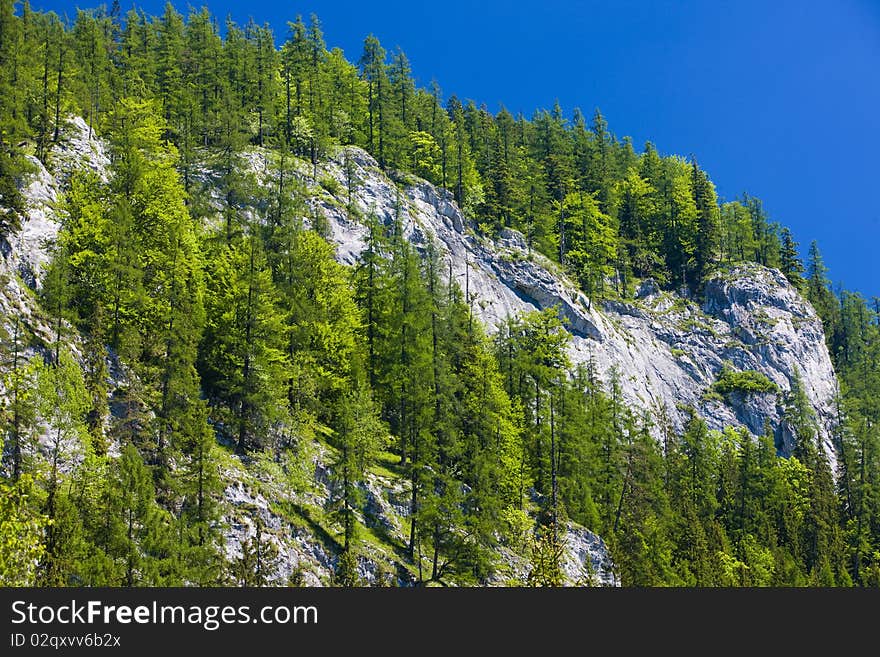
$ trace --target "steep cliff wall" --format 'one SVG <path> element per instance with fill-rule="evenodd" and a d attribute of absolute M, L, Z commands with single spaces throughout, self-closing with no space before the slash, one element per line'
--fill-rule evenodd
<path fill-rule="evenodd" d="M 370 155 L 353 147 L 347 150 L 358 182 L 352 198 L 362 214 L 373 213 L 382 221 L 391 224 L 398 212 L 405 236 L 422 249 L 432 238 L 457 281 L 469 293 L 475 313 L 493 330 L 507 317 L 522 311 L 557 307 L 571 334 L 570 355 L 573 363 L 593 362 L 600 376 L 607 382 L 615 370 L 625 399 L 631 407 L 650 411 L 657 417 L 663 408 L 674 430 L 681 430 L 686 417 L 685 407 L 694 407 L 712 428 L 744 425 L 757 436 L 769 426 L 783 455 L 791 452 L 795 438 L 784 416 L 784 401 L 798 375 L 816 416 L 818 434 L 833 461 L 831 434 L 835 393 L 838 388 L 819 317 L 779 271 L 745 263 L 715 274 L 706 284 L 702 305 L 683 294 L 660 291 L 650 280 L 642 282 L 632 300 L 592 303 L 554 263 L 529 249 L 521 234 L 507 229 L 495 241 L 476 235 L 447 191 L 408 176 L 396 183 L 383 174 Z M 319 195 L 315 202 L 329 220 L 340 261 L 352 264 L 364 247 L 365 228 L 348 221 L 343 197 L 329 201 Z M 705 395 L 726 362 L 735 370 L 755 370 L 777 385 L 778 393 L 728 394 L 722 402 Z M 346 178 L 340 154 L 325 170 L 344 190 Z"/>

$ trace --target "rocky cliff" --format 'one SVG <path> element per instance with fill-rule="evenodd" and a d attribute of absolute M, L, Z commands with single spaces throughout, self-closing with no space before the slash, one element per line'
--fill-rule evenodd
<path fill-rule="evenodd" d="M 814 310 L 778 271 L 747 264 L 716 273 L 707 283 L 701 304 L 683 293 L 662 291 L 649 280 L 641 282 L 632 299 L 592 302 L 549 259 L 529 250 L 521 234 L 506 229 L 495 241 L 477 234 L 448 192 L 409 176 L 389 177 L 365 151 L 351 147 L 321 166 L 313 179 L 311 167 L 302 162 L 301 178 L 311 194 L 310 204 L 326 217 L 339 261 L 353 265 L 365 247 L 366 230 L 361 222 L 348 220 L 346 180 L 357 180 L 350 193 L 360 216 L 372 213 L 387 224 L 399 217 L 406 237 L 421 250 L 433 242 L 472 304 L 475 313 L 493 330 L 508 317 L 527 310 L 555 307 L 571 332 L 570 355 L 573 363 L 591 363 L 607 382 L 615 375 L 628 406 L 666 417 L 674 430 L 683 428 L 686 407 L 694 407 L 713 428 L 743 425 L 757 435 L 769 425 L 783 454 L 791 450 L 795 438 L 783 415 L 784 399 L 798 375 L 817 417 L 817 429 L 830 456 L 834 458 L 830 439 L 837 382 L 825 344 L 821 323 Z M 269 465 L 229 456 L 224 466 L 226 514 L 226 551 L 229 559 L 241 554 L 242 543 L 254 534 L 257 518 L 279 550 L 278 580 L 317 584 L 328 581 L 338 551 L 318 519 L 329 498 L 326 458 L 318 449 L 309 460 L 308 485 L 294 490 L 280 482 Z M 34 296 L 59 227 L 58 201 L 73 167 L 91 167 L 104 177 L 109 163 L 103 143 L 91 137 L 82 119 L 71 121 L 62 144 L 53 153 L 49 170 L 34 160 L 36 172 L 23 184 L 30 211 L 19 233 L 10 237 L 0 260 L 0 321 L 9 328 L 17 316 L 31 337 L 31 356 L 52 339 Z M 412 573 L 382 538 L 405 535 L 407 510 L 405 484 L 389 467 L 369 477 L 362 517 L 373 541 L 360 562 L 361 575 L 367 582 L 385 578 L 401 583 L 412 581 Z M 586 572 L 594 583 L 617 583 L 603 539 L 573 524 L 567 529 L 565 570 L 571 582 L 583 581 Z M 774 383 L 778 392 L 706 395 L 725 363 L 732 369 L 758 371 Z M 496 581 L 521 576 L 525 565 L 520 554 L 503 553 L 506 567 Z M 265 180 L 268 154 L 252 150 L 243 161 Z M 305 522 L 291 524 L 278 510 L 278 504 L 294 505 Z M 211 198 L 212 176 L 207 171 L 200 180 Z"/>
<path fill-rule="evenodd" d="M 299 467 L 296 486 L 272 461 L 222 453 L 224 553 L 231 562 L 242 555 L 244 543 L 255 536 L 259 523 L 263 537 L 278 549 L 271 583 L 318 586 L 330 583 L 341 548 L 326 525 L 325 513 L 331 494 L 327 449 L 316 444 Z M 44 357 L 56 335 L 37 298 L 63 216 L 61 204 L 67 181 L 76 168 L 89 168 L 106 180 L 110 160 L 104 143 L 95 137 L 83 119 L 74 116 L 66 123 L 60 143 L 50 152 L 48 167 L 30 157 L 33 170 L 19 185 L 28 207 L 21 229 L 0 244 L 0 323 L 11 335 L 17 323 L 24 359 Z M 409 494 L 405 477 L 389 461 L 368 474 L 362 493 L 365 503 L 359 517 L 366 528 L 365 547 L 357 560 L 362 582 L 373 585 L 409 585 L 416 581 L 414 567 L 394 551 L 390 542 L 405 543 L 408 532 Z M 619 585 L 604 540 L 584 528 L 571 522 L 566 530 L 563 569 L 570 584 Z M 352 264 L 363 247 L 364 229 L 333 211 L 339 203 L 314 183 L 310 185 L 313 203 L 327 214 L 340 261 Z M 373 160 L 362 151 L 352 151 L 365 174 L 358 193 L 381 202 L 386 213 L 395 201 L 395 185 L 381 173 Z M 511 548 L 500 548 L 501 565 L 490 583 L 521 582 L 528 572 L 528 563 L 522 552 Z M 128 386 L 128 374 L 111 356 L 108 395 L 111 400 L 120 387 Z M 254 150 L 243 157 L 244 166 L 250 166 L 261 180 L 266 176 L 266 153 Z M 60 471 L 69 472 L 82 456 L 79 446 L 69 446 L 59 463 Z M 199 178 L 208 198 L 220 203 L 211 172 L 205 168 Z M 417 221 L 409 221 L 406 235 L 423 246 L 429 236 Z M 428 200 L 429 206 L 454 218 L 461 215 L 453 203 Z M 73 329 L 66 325 L 64 333 L 74 354 L 80 354 L 80 340 Z M 26 448 L 36 450 L 48 459 L 49 449 L 46 435 L 38 435 L 36 443 Z M 333 160 L 328 166 L 328 171 L 339 175 L 339 163 Z M 281 507 L 295 509 L 296 522 Z M 110 455 L 119 455 L 118 445 L 110 444 Z M 301 162 L 304 183 L 310 167 Z M 433 187 L 425 186 L 426 193 L 438 194 Z M 0 375 L 0 400 L 5 393 Z"/>
<path fill-rule="evenodd" d="M 529 249 L 521 233 L 505 229 L 496 241 L 477 235 L 447 191 L 407 176 L 396 183 L 383 174 L 370 156 L 359 149 L 348 149 L 358 183 L 352 197 L 362 214 L 373 212 L 380 220 L 390 224 L 398 211 L 406 236 L 421 249 L 432 239 L 461 287 L 469 292 L 474 311 L 492 331 L 506 318 L 523 311 L 556 307 L 572 336 L 569 353 L 573 364 L 591 361 L 606 384 L 615 371 L 628 406 L 661 416 L 664 411 L 675 431 L 683 429 L 687 407 L 695 408 L 711 427 L 744 426 L 758 436 L 769 424 L 781 454 L 789 454 L 796 440 L 783 414 L 784 401 L 798 375 L 815 413 L 818 434 L 831 460 L 835 459 L 831 437 L 838 384 L 825 343 L 821 321 L 809 303 L 795 290 L 778 270 L 747 263 L 718 272 L 707 282 L 702 304 L 684 292 L 662 292 L 651 280 L 642 281 L 632 299 L 592 303 L 554 263 Z M 329 220 L 340 261 L 352 264 L 364 247 L 364 228 L 347 220 L 343 198 L 328 199 L 318 195 L 315 202 Z M 734 370 L 760 372 L 778 387 L 775 393 L 731 393 L 722 399 L 706 394 L 726 362 Z M 344 190 L 343 155 L 328 165 L 325 173 L 335 178 Z M 655 432 L 663 430 L 655 420 Z"/>

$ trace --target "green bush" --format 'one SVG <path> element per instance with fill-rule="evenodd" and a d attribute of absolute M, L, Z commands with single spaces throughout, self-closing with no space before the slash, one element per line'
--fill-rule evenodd
<path fill-rule="evenodd" d="M 711 386 L 712 390 L 722 395 L 737 391 L 745 393 L 778 393 L 778 387 L 762 373 L 752 370 L 736 371 L 725 364 L 719 373 L 716 382 Z"/>
<path fill-rule="evenodd" d="M 325 189 L 328 193 L 334 196 L 338 195 L 341 189 L 341 185 L 336 179 L 329 176 L 321 178 L 320 183 L 321 187 Z"/>

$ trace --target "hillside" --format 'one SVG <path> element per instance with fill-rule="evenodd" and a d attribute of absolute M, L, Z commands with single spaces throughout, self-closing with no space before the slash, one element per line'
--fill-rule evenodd
<path fill-rule="evenodd" d="M 822 322 L 811 306 L 779 271 L 751 263 L 738 264 L 707 278 L 704 300 L 696 300 L 687 290 L 664 291 L 650 278 L 639 283 L 630 299 L 592 302 L 556 264 L 528 247 L 522 234 L 507 228 L 494 240 L 479 236 L 476 226 L 466 220 L 450 194 L 420 179 L 404 179 L 405 207 L 398 210 L 396 185 L 367 153 L 349 150 L 348 154 L 360 182 L 352 198 L 362 216 L 373 213 L 389 227 L 400 213 L 404 236 L 424 253 L 430 240 L 441 254 L 442 269 L 469 291 L 473 313 L 495 332 L 510 318 L 525 312 L 555 308 L 571 335 L 569 355 L 573 365 L 590 363 L 607 386 L 614 370 L 628 407 L 655 414 L 664 408 L 674 432 L 684 431 L 686 407 L 697 408 L 712 429 L 743 425 L 758 436 L 768 423 L 780 452 L 790 456 L 795 437 L 783 418 L 783 399 L 799 376 L 818 420 L 820 439 L 830 459 L 834 458 L 832 435 L 835 419 L 834 400 L 839 387 L 826 346 Z M 323 170 L 339 182 L 342 192 L 329 203 L 319 197 L 317 204 L 330 221 L 331 239 L 337 246 L 337 259 L 346 264 L 355 264 L 366 247 L 364 226 L 348 222 L 344 208 L 347 198 L 342 155 L 335 156 Z M 759 371 L 778 387 L 777 393 L 735 394 L 723 400 L 703 398 L 727 362 L 737 371 Z"/>
<path fill-rule="evenodd" d="M 0 430 L 3 436 L 0 583 L 15 585 L 655 586 L 874 585 L 880 583 L 877 438 L 877 315 L 859 295 L 832 292 L 816 244 L 805 268 L 790 230 L 770 221 L 758 198 L 719 203 L 709 176 L 696 162 L 616 139 L 597 110 L 589 127 L 580 111 L 569 121 L 558 108 L 515 118 L 416 87 L 402 52 L 391 57 L 369 36 L 357 66 L 325 47 L 318 21 L 292 23 L 289 39 L 276 49 L 269 27 L 228 25 L 221 39 L 206 9 L 184 19 L 169 5 L 163 17 L 85 11 L 68 30 L 51 14 L 15 11 L 4 1 L 0 12 L 3 67 L 0 154 Z"/>

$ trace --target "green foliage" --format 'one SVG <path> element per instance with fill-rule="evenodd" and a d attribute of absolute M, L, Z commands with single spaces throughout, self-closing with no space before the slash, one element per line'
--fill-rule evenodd
<path fill-rule="evenodd" d="M 757 371 L 751 370 L 736 371 L 726 364 L 719 372 L 715 382 L 711 385 L 711 390 L 719 394 L 724 395 L 734 392 L 738 392 L 746 394 L 763 393 L 778 393 L 778 387 L 763 374 Z"/>
<path fill-rule="evenodd" d="M 337 196 L 341 191 L 341 187 L 338 181 L 334 177 L 326 176 L 321 179 L 320 183 L 322 188 L 326 191 L 332 196 Z"/>
<path fill-rule="evenodd" d="M 804 287 L 804 281 L 802 275 L 804 272 L 804 268 L 799 256 L 797 242 L 795 242 L 789 229 L 785 227 L 781 229 L 780 265 L 780 269 L 792 285 L 799 290 Z"/>
<path fill-rule="evenodd" d="M 42 364 L 37 357 L 26 361 L 24 353 L 24 325 L 17 317 L 13 324 L 11 336 L 0 326 L 0 360 L 5 370 L 2 377 L 2 387 L 6 392 L 0 410 L 0 427 L 4 440 L 3 464 L 8 467 L 13 481 L 17 480 L 22 473 L 33 468 L 33 464 L 27 463 L 27 454 L 32 446 L 35 438 L 34 432 L 37 427 L 38 409 L 41 399 L 36 393 Z"/>
<path fill-rule="evenodd" d="M 566 242 L 560 245 L 560 251 L 565 253 L 564 259 L 586 293 L 590 294 L 602 292 L 605 281 L 613 275 L 618 248 L 616 231 L 611 218 L 599 210 L 599 205 L 593 196 L 579 193 L 566 196 L 563 209 L 563 221 L 567 225 L 562 233 Z"/>
<path fill-rule="evenodd" d="M 219 421 L 229 425 L 230 434 L 235 437 L 237 450 L 242 453 L 252 447 L 264 447 L 273 441 L 277 426 L 287 412 L 285 381 L 286 354 L 282 316 L 278 310 L 279 300 L 261 245 L 256 237 L 249 236 L 230 244 L 220 245 L 208 256 L 206 264 L 206 308 L 207 320 L 199 354 L 199 368 L 203 383 L 213 403 L 213 411 Z"/>
<path fill-rule="evenodd" d="M 352 548 L 347 548 L 339 556 L 334 577 L 334 583 L 339 586 L 344 587 L 356 587 L 361 585 L 358 569 L 357 558 L 355 553 Z"/>
<path fill-rule="evenodd" d="M 44 532 L 49 523 L 47 515 L 35 512 L 33 501 L 29 499 L 34 495 L 34 481 L 30 475 L 24 475 L 15 482 L 0 481 L 0 585 L 8 587 L 13 586 L 35 586 L 36 580 L 37 566 L 45 553 Z"/>
<path fill-rule="evenodd" d="M 319 160 L 341 143 L 366 147 L 384 167 L 410 171 L 450 190 L 468 217 L 493 231 L 503 226 L 521 229 L 531 244 L 563 262 L 575 253 L 574 274 L 597 294 L 611 277 L 624 289 L 628 273 L 698 287 L 717 260 L 752 260 L 789 270 L 790 242 L 767 217 L 758 199 L 749 196 L 719 208 L 713 184 L 697 163 L 659 155 L 650 142 L 639 156 L 628 138 L 617 139 L 598 108 L 589 121 L 578 108 L 568 120 L 559 107 L 536 111 L 532 118 L 514 117 L 503 107 L 496 114 L 451 95 L 443 107 L 439 85 L 417 88 L 408 58 L 399 48 L 390 54 L 373 34 L 367 37 L 358 62 L 348 62 L 339 48 L 328 52 L 318 17 L 296 17 L 278 50 L 271 29 L 251 21 L 243 27 L 227 19 L 223 38 L 207 7 L 183 16 L 169 3 L 160 17 L 133 10 L 123 18 L 101 10 L 80 10 L 69 28 L 52 13 L 4 11 L 2 48 L 9 65 L 0 80 L 7 101 L 0 119 L 4 131 L 0 146 L 33 135 L 39 157 L 45 160 L 60 137 L 66 112 L 85 115 L 91 130 L 119 127 L 121 95 L 153 99 L 157 116 L 163 117 L 160 135 L 177 145 L 184 188 L 192 191 L 193 175 L 206 148 L 219 148 L 228 158 L 250 143 L 308 158 L 316 179 Z M 563 207 L 572 193 L 591 197 L 597 205 L 579 236 L 566 224 L 585 225 Z M 326 176 L 321 182 L 333 196 L 340 189 Z"/>
<path fill-rule="evenodd" d="M 293 387 L 299 399 L 297 406 L 310 410 L 322 421 L 329 421 L 330 415 L 326 409 L 331 409 L 349 387 L 354 371 L 360 367 L 357 339 L 361 329 L 361 321 L 346 268 L 334 260 L 334 248 L 314 231 L 303 231 L 295 236 L 287 257 L 294 265 L 276 275 L 281 307 L 287 312 L 287 352 L 290 371 L 288 387 Z"/>
<path fill-rule="evenodd" d="M 349 559 L 352 540 L 356 537 L 357 511 L 362 504 L 361 487 L 368 467 L 386 441 L 387 431 L 380 420 L 370 392 L 366 385 L 361 384 L 340 403 L 339 431 L 336 440 L 339 455 L 334 464 L 332 477 L 336 490 L 331 494 L 330 503 L 336 517 L 343 527 L 344 553 Z M 350 571 L 343 579 L 350 582 L 353 576 Z M 344 567 L 340 560 L 340 568 Z M 353 572 L 356 575 L 356 566 Z"/>
<path fill-rule="evenodd" d="M 441 170 L 441 150 L 433 136 L 429 132 L 419 131 L 409 133 L 409 139 L 411 143 L 411 169 L 417 175 L 435 183 L 439 182 Z"/>
<path fill-rule="evenodd" d="M 0 482 L 0 578 L 5 584 L 89 585 L 268 584 L 276 581 L 277 553 L 260 520 L 234 563 L 225 563 L 220 548 L 226 468 L 237 458 L 284 494 L 277 507 L 294 519 L 315 489 L 315 461 L 330 453 L 331 531 L 341 530 L 344 543 L 333 582 L 358 586 L 356 541 L 368 471 L 407 479 L 409 517 L 398 555 L 423 583 L 482 584 L 496 569 L 499 542 L 529 559 L 531 585 L 561 585 L 565 523 L 574 521 L 604 536 L 625 585 L 874 585 L 880 582 L 878 304 L 850 293 L 834 294 L 817 246 L 812 244 L 804 272 L 791 231 L 771 221 L 760 200 L 749 195 L 720 205 L 709 173 L 677 156 L 661 156 L 650 141 L 638 155 L 629 140 L 615 137 L 601 111 L 564 116 L 558 105 L 526 117 L 442 96 L 438 85 L 418 89 L 403 51 L 389 54 L 371 34 L 356 65 L 326 46 L 319 20 L 295 17 L 279 50 L 268 27 L 227 21 L 222 32 L 207 8 L 181 15 L 169 4 L 160 17 L 83 9 L 69 26 L 55 15 L 1 2 L 0 21 L 0 239 L 8 243 L 27 211 L 20 190 L 28 172 L 26 151 L 49 163 L 73 113 L 110 144 L 108 179 L 83 169 L 72 173 L 59 206 L 64 224 L 40 296 L 57 342 L 42 358 L 25 358 L 29 334 L 19 320 L 0 327 L 4 401 L 1 420 L 7 481 Z M 566 357 L 568 335 L 556 309 L 509 319 L 491 342 L 456 282 L 448 279 L 432 244 L 417 252 L 402 236 L 402 210 L 386 224 L 358 212 L 353 198 L 359 184 L 350 150 L 344 150 L 343 183 L 321 172 L 321 161 L 347 144 L 367 149 L 385 169 L 416 175 L 451 191 L 467 220 L 489 234 L 511 227 L 524 233 L 528 246 L 556 260 L 590 296 L 628 295 L 634 276 L 700 294 L 703 281 L 719 263 L 754 262 L 779 269 L 820 314 L 842 386 L 836 442 L 840 471 L 832 477 L 803 381 L 796 377 L 784 400 L 784 428 L 797 438 L 794 457 L 779 458 L 772 437 L 712 431 L 695 415 L 677 435 L 664 407 L 637 417 L 624 401 L 617 370 L 600 371 L 592 362 L 572 368 Z M 325 219 L 309 197 L 304 162 L 311 178 L 367 227 L 367 247 L 353 273 L 336 262 Z M 779 391 L 763 374 L 724 367 L 705 398 Z M 63 348 L 67 321 L 82 334 L 80 359 Z"/>
<path fill-rule="evenodd" d="M 108 560 L 109 573 L 106 581 L 127 586 L 155 586 L 163 584 L 172 584 L 178 581 L 171 552 L 172 542 L 171 524 L 168 512 L 160 507 L 156 500 L 156 492 L 151 473 L 134 445 L 126 445 L 120 458 L 111 465 L 105 493 L 107 497 L 105 511 L 107 519 L 106 532 L 103 537 L 103 553 Z"/>
<path fill-rule="evenodd" d="M 547 532 L 534 537 L 531 552 L 530 568 L 526 581 L 527 585 L 537 587 L 561 587 L 564 583 L 564 576 L 561 565 L 564 553 L 562 545 L 558 538 L 551 532 Z"/>

